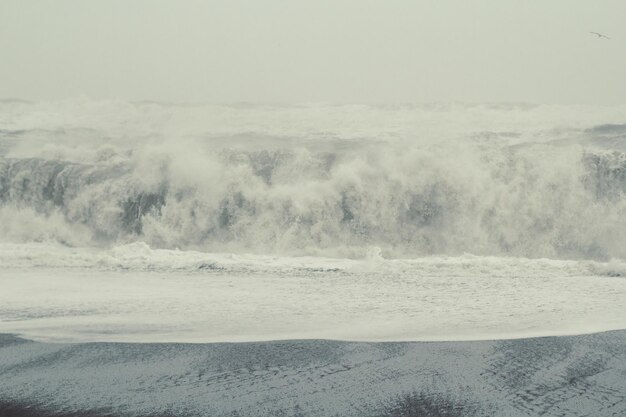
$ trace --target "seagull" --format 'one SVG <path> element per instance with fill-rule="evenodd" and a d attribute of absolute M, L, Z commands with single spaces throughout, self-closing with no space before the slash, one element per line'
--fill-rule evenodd
<path fill-rule="evenodd" d="M 600 33 L 596 32 L 588 32 L 595 35 L 599 37 L 597 38 L 603 38 L 610 39 L 609 37 Z"/>

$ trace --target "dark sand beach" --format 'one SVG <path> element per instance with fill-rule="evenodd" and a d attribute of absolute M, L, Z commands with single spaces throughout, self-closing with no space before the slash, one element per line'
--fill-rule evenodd
<path fill-rule="evenodd" d="M 0 416 L 336 416 L 626 416 L 626 330 L 591 335 L 474 342 L 450 342 L 360 343 L 320 340 L 206 344 L 38 343 L 10 335 L 0 336 Z"/>

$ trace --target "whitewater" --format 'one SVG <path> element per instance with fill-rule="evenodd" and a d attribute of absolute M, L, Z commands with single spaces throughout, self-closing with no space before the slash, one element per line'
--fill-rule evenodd
<path fill-rule="evenodd" d="M 35 340 L 58 341 L 213 342 L 319 338 L 347 340 L 472 340 L 589 333 L 626 327 L 626 106 L 573 106 L 514 104 L 328 105 L 189 104 L 107 101 L 84 98 L 54 102 L 0 101 L 0 333 L 15 333 Z"/>

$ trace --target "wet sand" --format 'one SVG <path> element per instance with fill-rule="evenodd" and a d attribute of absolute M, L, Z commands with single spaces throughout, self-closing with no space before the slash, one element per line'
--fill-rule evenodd
<path fill-rule="evenodd" d="M 148 343 L 82 343 L 70 344 L 33 342 L 10 335 L 0 335 L 0 416 L 240 416 L 513 416 L 626 416 L 626 330 L 591 335 L 474 342 L 410 342 L 364 343 L 320 340 L 200 344 Z"/>

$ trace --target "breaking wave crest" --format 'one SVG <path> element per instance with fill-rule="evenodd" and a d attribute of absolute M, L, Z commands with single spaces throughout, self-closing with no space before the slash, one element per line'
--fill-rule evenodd
<path fill-rule="evenodd" d="M 298 146 L 245 150 L 235 147 L 216 147 L 210 142 L 191 141 L 182 145 L 145 145 L 130 151 L 98 150 L 96 157 L 81 162 L 56 159 L 4 157 L 0 159 L 0 229 L 3 239 L 14 242 L 54 240 L 72 245 L 101 245 L 142 241 L 156 248 L 190 248 L 214 251 L 234 251 L 349 256 L 361 256 L 368 247 L 379 246 L 386 257 L 471 253 L 479 255 L 572 258 L 626 258 L 626 157 L 623 152 L 591 150 L 579 145 L 529 144 L 520 146 L 451 143 L 417 146 L 385 143 L 322 149 Z"/>

